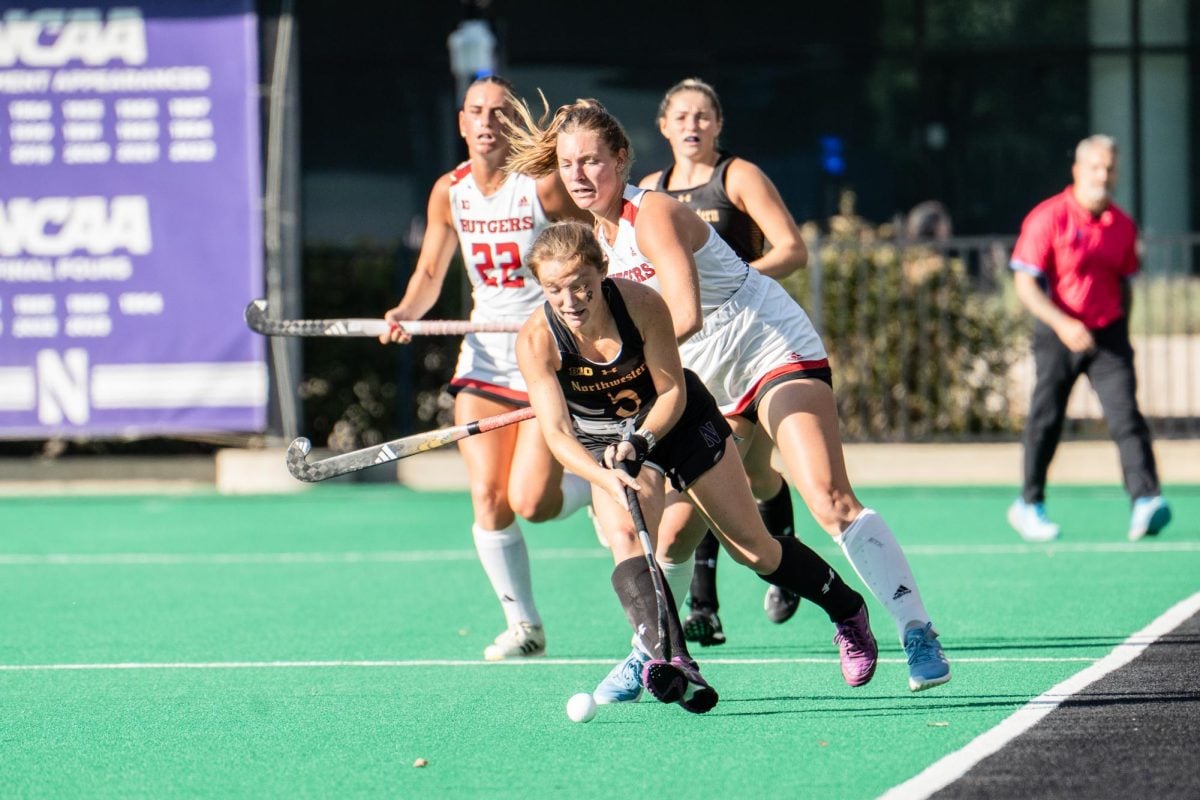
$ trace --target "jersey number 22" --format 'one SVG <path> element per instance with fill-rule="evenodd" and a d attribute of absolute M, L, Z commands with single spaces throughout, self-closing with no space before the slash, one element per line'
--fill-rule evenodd
<path fill-rule="evenodd" d="M 487 286 L 511 288 L 524 288 L 524 277 L 516 274 L 522 266 L 520 250 L 516 243 L 509 242 L 491 245 L 487 243 L 473 243 L 471 250 L 473 263 L 483 282 Z"/>

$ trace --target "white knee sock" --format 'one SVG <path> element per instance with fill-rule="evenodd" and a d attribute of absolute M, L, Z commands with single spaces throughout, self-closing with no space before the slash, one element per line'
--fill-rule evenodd
<path fill-rule="evenodd" d="M 839 536 L 835 538 L 857 574 L 872 594 L 892 616 L 902 641 L 905 630 L 913 624 L 925 625 L 929 620 L 909 564 L 895 536 L 881 516 L 871 509 L 864 509 L 849 527 Z"/>
<path fill-rule="evenodd" d="M 536 626 L 543 625 L 534 602 L 532 590 L 528 552 L 519 524 L 515 520 L 510 526 L 498 531 L 488 531 L 474 524 L 472 530 L 477 552 L 481 562 L 503 609 L 508 626 L 512 627 L 521 622 L 528 622 Z"/>
<path fill-rule="evenodd" d="M 659 562 L 665 581 L 670 588 L 675 604 L 677 613 L 681 610 L 685 598 L 690 588 L 694 567 L 694 556 L 690 555 L 684 562 L 675 563 Z"/>
<path fill-rule="evenodd" d="M 592 488 L 590 483 L 579 476 L 569 472 L 564 472 L 561 484 L 563 498 L 561 510 L 553 519 L 558 520 L 565 519 L 591 502 L 592 498 Z"/>

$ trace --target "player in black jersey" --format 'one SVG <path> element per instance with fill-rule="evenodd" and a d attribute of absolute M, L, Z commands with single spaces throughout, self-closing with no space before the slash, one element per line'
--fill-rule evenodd
<path fill-rule="evenodd" d="M 633 282 L 605 277 L 607 266 L 596 238 L 589 226 L 567 222 L 550 225 L 539 235 L 525 260 L 541 285 L 546 300 L 543 310 L 532 315 L 518 335 L 517 358 L 546 443 L 565 468 L 593 483 L 593 508 L 607 533 L 614 560 L 613 585 L 635 633 L 635 644 L 648 658 L 642 666 L 642 684 L 661 701 L 676 701 L 693 713 L 707 712 L 718 700 L 688 653 L 674 600 L 667 586 L 669 663 L 663 659 L 663 643 L 658 640 L 653 582 L 625 500 L 626 487 L 636 490 L 650 533 L 655 534 L 663 512 L 666 480 L 691 500 L 738 563 L 748 566 L 768 582 L 805 597 L 824 610 L 834 623 L 845 624 L 861 615 L 865 603 L 820 556 L 794 538 L 772 538 L 754 511 L 754 501 L 739 458 L 724 456 L 735 451 L 730 429 L 713 398 L 696 376 L 682 368 L 670 312 L 657 291 Z M 688 691 L 682 698 L 664 697 L 662 684 L 652 676 L 669 668 L 687 680 Z M 874 657 L 868 666 L 843 664 L 844 676 L 850 668 L 859 686 L 874 672 Z M 612 466 L 619 461 L 632 462 L 631 475 Z M 633 437 L 621 437 L 628 425 L 637 429 Z"/>
<path fill-rule="evenodd" d="M 715 89 L 697 78 L 687 78 L 666 91 L 658 112 L 658 128 L 671 147 L 674 163 L 641 179 L 639 186 L 665 192 L 691 208 L 717 231 L 739 256 L 756 269 L 772 278 L 782 278 L 807 264 L 807 250 L 796 224 L 773 183 L 756 165 L 720 149 L 718 141 L 723 125 L 723 110 Z M 741 417 L 732 417 L 731 421 L 759 512 L 768 530 L 775 536 L 794 536 L 794 519 L 790 490 L 784 478 L 769 464 L 774 445 L 760 426 L 747 424 Z M 716 575 L 719 544 L 710 531 L 696 548 L 694 573 L 690 591 L 690 612 L 684 625 L 687 638 L 704 646 L 723 644 L 726 639 L 720 619 Z M 763 608 L 774 623 L 785 623 L 796 611 L 800 598 L 774 585 L 767 590 Z"/>

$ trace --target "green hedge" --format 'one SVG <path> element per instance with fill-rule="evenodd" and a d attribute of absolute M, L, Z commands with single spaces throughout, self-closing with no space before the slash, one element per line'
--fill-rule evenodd
<path fill-rule="evenodd" d="M 814 271 L 819 268 L 821 280 L 820 315 L 822 336 L 832 364 L 844 439 L 850 441 L 915 441 L 1008 436 L 1020 429 L 1009 408 L 1009 368 L 1021 352 L 1025 321 L 1007 309 L 1002 293 L 984 279 L 971 277 L 963 261 L 945 256 L 928 246 L 903 246 L 846 235 L 832 237 L 817 245 L 809 263 L 820 263 L 789 277 L 783 285 L 807 309 L 813 309 Z"/>

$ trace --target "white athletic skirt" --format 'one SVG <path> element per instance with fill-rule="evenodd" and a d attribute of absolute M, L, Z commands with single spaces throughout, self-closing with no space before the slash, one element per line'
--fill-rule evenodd
<path fill-rule="evenodd" d="M 738 413 L 749 404 L 760 383 L 772 372 L 828 367 L 827 355 L 819 336 L 804 311 L 777 282 L 751 268 L 745 281 L 729 300 L 705 318 L 702 330 L 682 344 L 680 350 L 683 365 L 696 373 L 713 395 L 722 413 L 726 415 Z"/>
<path fill-rule="evenodd" d="M 460 389 L 470 389 L 523 403 L 528 401 L 527 387 L 518 367 L 515 349 L 516 333 L 472 333 L 464 336 L 451 386 Z"/>

